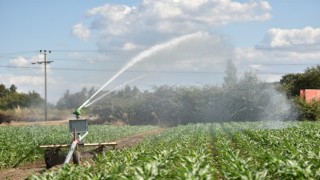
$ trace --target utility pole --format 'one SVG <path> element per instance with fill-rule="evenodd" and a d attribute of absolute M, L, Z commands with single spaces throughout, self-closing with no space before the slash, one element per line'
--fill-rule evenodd
<path fill-rule="evenodd" d="M 44 64 L 44 68 L 45 72 L 44 70 L 45 82 L 45 121 L 47 121 L 47 64 L 49 64 L 53 62 L 54 61 L 47 61 L 47 50 L 40 50 L 40 54 L 43 54 L 44 56 L 44 61 L 40 61 L 32 63 L 33 64 Z M 51 53 L 51 50 L 49 50 L 48 53 Z"/>

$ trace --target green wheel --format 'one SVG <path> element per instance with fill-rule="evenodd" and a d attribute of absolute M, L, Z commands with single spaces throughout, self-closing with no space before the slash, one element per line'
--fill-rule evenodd
<path fill-rule="evenodd" d="M 81 164 L 81 155 L 79 151 L 75 151 L 73 154 L 73 163 L 79 165 Z"/>
<path fill-rule="evenodd" d="M 52 148 L 54 149 L 48 149 L 45 151 L 45 155 L 44 156 L 45 160 L 46 168 L 49 169 L 52 167 L 61 163 L 60 161 L 61 161 L 60 155 L 59 153 L 60 149 L 56 148 Z"/>

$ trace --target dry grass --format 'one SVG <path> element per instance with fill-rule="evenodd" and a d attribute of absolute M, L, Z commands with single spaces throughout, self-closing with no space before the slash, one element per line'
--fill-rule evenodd
<path fill-rule="evenodd" d="M 39 121 L 44 121 L 45 117 L 45 112 L 43 108 L 15 108 L 17 109 L 7 110 L 0 110 L 0 120 L 2 116 L 3 118 L 3 122 L 12 121 L 17 121 L 15 122 L 24 121 L 30 122 Z M 66 119 L 72 115 L 73 110 L 60 110 L 48 108 L 48 120 L 62 120 Z"/>

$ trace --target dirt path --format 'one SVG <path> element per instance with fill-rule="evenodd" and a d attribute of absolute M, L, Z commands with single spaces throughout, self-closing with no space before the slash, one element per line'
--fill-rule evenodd
<path fill-rule="evenodd" d="M 164 128 L 157 128 L 159 129 L 155 129 L 148 131 L 143 132 L 126 137 L 122 139 L 120 139 L 116 141 L 117 143 L 116 149 L 120 149 L 134 146 L 142 142 L 147 136 L 152 135 L 158 134 L 165 130 Z"/>
<path fill-rule="evenodd" d="M 19 166 L 15 168 L 6 169 L 0 170 L 0 180 L 8 178 L 13 180 L 24 179 L 30 176 L 31 175 L 38 175 L 45 171 L 46 170 L 46 166 L 44 162 L 44 159 L 37 161 Z M 116 139 L 117 144 L 116 149 L 121 149 L 131 147 L 136 145 L 140 143 L 148 136 L 158 134 L 165 130 L 164 128 L 158 128 L 152 130 L 141 132 L 137 134 L 134 134 L 124 138 L 117 140 Z"/>
<path fill-rule="evenodd" d="M 27 122 L 19 122 L 13 121 L 9 123 L 2 123 L 0 126 L 24 126 L 41 125 L 61 125 L 66 124 L 66 125 L 68 124 L 68 120 L 57 120 L 55 121 L 43 121 Z"/>
<path fill-rule="evenodd" d="M 30 163 L 25 164 L 17 167 L 18 168 L 13 168 L 0 170 L 0 180 L 8 178 L 13 180 L 24 179 L 31 175 L 37 175 L 44 171 L 46 168 L 46 164 L 45 166 L 44 160 L 37 160 L 37 161 Z"/>

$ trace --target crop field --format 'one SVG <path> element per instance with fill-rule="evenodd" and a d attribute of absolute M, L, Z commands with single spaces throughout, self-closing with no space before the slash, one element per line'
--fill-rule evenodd
<path fill-rule="evenodd" d="M 253 122 L 229 123 L 191 124 L 167 129 L 159 134 L 150 136 L 137 146 L 116 150 L 109 150 L 99 155 L 92 161 L 85 162 L 81 166 L 67 165 L 60 168 L 46 171 L 39 175 L 30 176 L 29 179 L 320 179 L 320 123 L 304 122 L 284 123 L 276 129 L 271 129 L 263 123 Z M 12 153 L 8 153 L 6 149 L 1 148 L 1 156 L 10 160 L 5 161 L 1 158 L 2 168 L 14 165 L 18 159 L 14 156 L 30 151 L 31 147 L 43 143 L 61 143 L 66 142 L 68 138 L 61 137 L 67 130 L 60 127 L 40 127 L 50 129 L 36 129 L 30 133 L 24 129 L 33 127 L 22 127 L 22 129 L 11 129 L 17 134 L 8 145 L 8 141 L 4 147 L 18 144 L 11 148 Z M 123 136 L 130 135 L 130 126 L 114 127 L 113 131 L 105 131 L 104 135 L 107 140 L 117 139 L 112 132 L 118 132 L 122 127 Z M 139 131 L 155 128 L 148 126 L 141 126 Z M 8 131 L 8 127 L 1 129 L 1 134 Z M 49 135 L 39 133 L 49 131 L 54 133 Z M 43 155 L 38 153 L 29 160 Z M 90 141 L 97 141 L 92 136 Z M 127 128 L 129 133 L 124 133 Z M 37 132 L 42 136 L 36 136 Z M 4 162 L 12 162 L 7 164 Z"/>
<path fill-rule="evenodd" d="M 38 149 L 39 145 L 52 144 L 70 144 L 72 137 L 69 131 L 67 126 L 0 126 L 0 169 L 7 168 L 11 168 L 23 163 L 30 162 L 43 158 L 44 154 L 44 150 L 39 148 Z M 96 142 L 106 142 L 115 140 L 129 135 L 140 131 L 144 131 L 149 130 L 155 128 L 154 126 L 123 126 L 119 127 L 115 126 L 106 126 L 90 125 L 89 129 L 90 133 L 85 139 L 87 143 Z"/>

